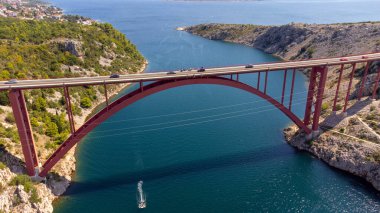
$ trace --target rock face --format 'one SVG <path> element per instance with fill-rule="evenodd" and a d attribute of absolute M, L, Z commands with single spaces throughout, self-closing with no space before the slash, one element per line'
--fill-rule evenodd
<path fill-rule="evenodd" d="M 66 51 L 76 56 L 77 57 L 81 57 L 83 56 L 82 49 L 82 44 L 80 41 L 72 39 L 66 39 L 62 40 L 55 40 L 59 45 L 59 49 L 64 52 Z"/>
<path fill-rule="evenodd" d="M 0 209 L 4 212 L 32 212 L 49 213 L 53 212 L 53 207 L 52 202 L 57 196 L 53 194 L 52 190 L 48 188 L 51 187 L 43 183 L 34 184 L 39 200 L 40 201 L 35 203 L 31 202 L 31 191 L 27 192 L 23 185 L 13 186 L 9 185 L 12 179 L 18 174 L 22 174 L 24 170 L 22 162 L 11 154 L 6 152 L 0 151 L 1 156 L 0 158 L 0 162 L 6 162 L 6 167 L 0 170 Z"/>
<path fill-rule="evenodd" d="M 234 24 L 203 24 L 184 28 L 185 31 L 203 37 L 214 40 L 220 40 L 248 45 L 262 50 L 268 53 L 276 55 L 284 59 L 300 59 L 317 58 L 341 55 L 345 55 L 380 51 L 380 23 L 369 22 L 367 23 L 327 24 L 310 24 L 292 23 L 287 25 L 277 26 L 244 25 Z"/>

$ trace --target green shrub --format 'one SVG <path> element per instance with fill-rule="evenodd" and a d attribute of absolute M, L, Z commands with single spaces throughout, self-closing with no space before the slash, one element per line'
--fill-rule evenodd
<path fill-rule="evenodd" d="M 73 115 L 80 116 L 82 116 L 82 109 L 76 105 L 72 105 L 72 109 Z"/>
<path fill-rule="evenodd" d="M 338 111 L 342 109 L 344 107 L 340 104 L 337 104 L 336 106 L 336 110 L 338 110 Z"/>
<path fill-rule="evenodd" d="M 4 139 L 0 139 L 0 151 L 5 149 L 5 147 L 7 143 Z"/>
<path fill-rule="evenodd" d="M 345 129 L 344 128 L 340 128 L 339 131 L 340 133 L 344 133 L 345 131 Z"/>
<path fill-rule="evenodd" d="M 5 188 L 0 182 L 0 195 L 5 189 Z M 0 208 L 0 213 L 3 211 L 1 210 Z"/>
<path fill-rule="evenodd" d="M 60 145 L 67 139 L 69 134 L 68 132 L 64 132 L 64 133 L 59 134 L 55 137 L 54 138 L 54 142 L 56 145 Z"/>
<path fill-rule="evenodd" d="M 85 97 L 81 99 L 80 104 L 81 107 L 86 109 L 91 107 L 92 105 L 91 100 L 87 97 Z"/>
<path fill-rule="evenodd" d="M 368 120 L 374 120 L 376 116 L 375 113 L 371 113 L 367 115 L 366 118 Z"/>
<path fill-rule="evenodd" d="M 57 147 L 57 145 L 55 143 L 51 142 L 46 142 L 45 145 L 45 149 L 51 150 L 55 150 Z"/>
<path fill-rule="evenodd" d="M 10 104 L 7 92 L 0 92 L 0 105 L 5 106 L 9 105 Z"/>
<path fill-rule="evenodd" d="M 11 139 L 14 143 L 15 142 L 19 141 L 19 136 L 17 131 L 16 128 L 12 127 L 8 128 L 0 127 L 0 137 L 7 138 Z"/>
<path fill-rule="evenodd" d="M 315 48 L 311 47 L 309 48 L 308 48 L 306 52 L 308 57 L 311 58 L 312 58 L 314 53 L 315 53 Z"/>
<path fill-rule="evenodd" d="M 305 142 L 308 144 L 306 145 L 313 146 L 314 142 L 314 140 L 309 140 Z"/>
<path fill-rule="evenodd" d="M 50 122 L 46 124 L 46 129 L 45 134 L 50 137 L 53 137 L 57 135 L 58 133 L 58 129 L 57 125 L 53 122 Z"/>
<path fill-rule="evenodd" d="M 13 114 L 11 113 L 7 113 L 6 118 L 5 116 L 5 120 L 7 123 L 14 124 L 15 123 L 15 119 Z"/>
<path fill-rule="evenodd" d="M 324 113 L 329 107 L 329 104 L 327 103 L 323 103 L 321 107 L 321 109 Z"/>
<path fill-rule="evenodd" d="M 41 200 L 38 195 L 36 188 L 32 188 L 31 193 L 31 197 L 30 195 L 29 201 L 32 203 L 40 203 L 41 201 Z"/>
<path fill-rule="evenodd" d="M 0 170 L 7 168 L 6 167 L 6 165 L 2 162 L 0 162 Z"/>
<path fill-rule="evenodd" d="M 29 193 L 34 187 L 30 177 L 26 175 L 20 174 L 16 176 L 10 181 L 9 185 L 13 186 L 17 186 L 20 185 L 24 186 L 25 191 Z"/>
<path fill-rule="evenodd" d="M 46 111 L 47 105 L 47 103 L 45 99 L 41 97 L 38 97 L 37 99 L 33 101 L 32 105 L 32 109 L 38 111 Z"/>

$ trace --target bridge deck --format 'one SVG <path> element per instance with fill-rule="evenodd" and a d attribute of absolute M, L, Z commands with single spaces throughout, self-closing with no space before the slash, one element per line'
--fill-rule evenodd
<path fill-rule="evenodd" d="M 102 84 L 112 84 L 153 81 L 178 78 L 178 79 L 199 77 L 202 76 L 214 76 L 227 75 L 241 73 L 253 73 L 261 71 L 267 71 L 301 68 L 305 68 L 317 66 L 328 66 L 346 64 L 380 60 L 380 53 L 369 54 L 344 57 L 345 60 L 341 60 L 343 57 L 336 58 L 318 59 L 301 61 L 283 62 L 260 64 L 254 65 L 254 68 L 245 68 L 245 66 L 237 66 L 217 68 L 212 68 L 208 69 L 204 72 L 197 72 L 197 70 L 178 72 L 175 74 L 167 74 L 167 72 L 146 73 L 140 74 L 136 74 L 122 75 L 118 78 L 109 78 L 109 76 L 91 77 L 68 78 L 52 79 L 30 80 L 21 80 L 14 84 L 7 84 L 7 81 L 0 81 L 0 91 L 14 89 L 26 89 L 51 88 L 69 86 L 99 85 Z"/>

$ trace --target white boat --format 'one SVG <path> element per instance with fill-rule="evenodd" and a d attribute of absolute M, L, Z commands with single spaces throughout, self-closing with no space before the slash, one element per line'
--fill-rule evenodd
<path fill-rule="evenodd" d="M 143 182 L 144 181 L 139 181 L 137 185 L 137 193 L 138 191 L 137 200 L 138 208 L 143 209 L 141 208 L 146 208 L 147 203 L 146 202 L 146 197 L 144 193 L 142 188 Z"/>

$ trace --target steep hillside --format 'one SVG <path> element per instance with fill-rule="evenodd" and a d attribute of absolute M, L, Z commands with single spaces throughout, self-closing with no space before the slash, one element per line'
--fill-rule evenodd
<path fill-rule="evenodd" d="M 262 50 L 268 53 L 276 55 L 286 60 L 317 58 L 333 56 L 337 56 L 380 51 L 380 22 L 369 22 L 367 23 L 322 24 L 306 24 L 294 23 L 286 25 L 278 26 L 243 25 L 231 24 L 203 24 L 184 28 L 187 32 L 213 40 L 222 40 L 251 46 Z"/>

